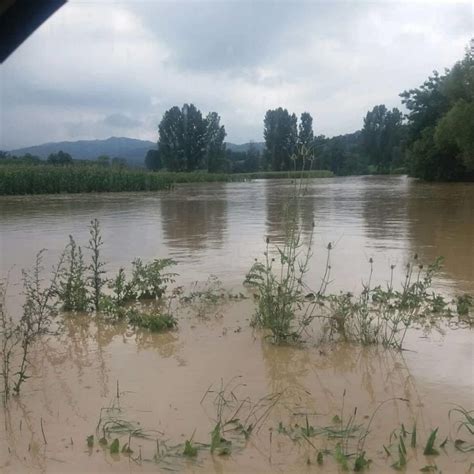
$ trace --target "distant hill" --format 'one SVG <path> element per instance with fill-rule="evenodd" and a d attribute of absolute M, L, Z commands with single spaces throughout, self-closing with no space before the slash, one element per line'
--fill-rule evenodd
<path fill-rule="evenodd" d="M 249 143 L 240 144 L 226 143 L 226 145 L 227 149 L 236 152 L 247 152 L 250 147 L 252 143 L 259 152 L 263 152 L 265 148 L 265 143 L 263 142 L 247 142 Z"/>
<path fill-rule="evenodd" d="M 56 153 L 62 151 L 70 154 L 73 159 L 94 160 L 99 156 L 106 155 L 112 158 L 117 157 L 126 159 L 129 164 L 133 166 L 143 166 L 145 157 L 148 150 L 157 148 L 157 144 L 154 142 L 123 137 L 109 137 L 111 138 L 100 140 L 87 140 L 56 142 L 47 143 L 8 151 L 10 154 L 20 156 L 28 153 L 35 156 L 45 159 L 52 153 Z M 245 152 L 250 148 L 250 143 L 239 144 L 226 143 L 227 149 L 238 152 Z M 264 147 L 264 142 L 255 142 L 254 144 L 258 151 L 263 151 Z"/>
<path fill-rule="evenodd" d="M 112 158 L 117 157 L 126 159 L 129 164 L 135 166 L 143 166 L 145 157 L 148 150 L 157 148 L 157 144 L 150 141 L 121 137 L 112 137 L 102 140 L 87 140 L 73 141 L 55 142 L 12 150 L 8 153 L 19 156 L 28 153 L 39 157 L 45 159 L 52 153 L 56 153 L 61 150 L 71 155 L 73 159 L 94 160 L 99 156 L 103 155 L 107 155 Z"/>

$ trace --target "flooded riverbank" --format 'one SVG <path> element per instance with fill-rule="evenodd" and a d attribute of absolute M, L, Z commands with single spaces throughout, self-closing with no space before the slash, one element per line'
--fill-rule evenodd
<path fill-rule="evenodd" d="M 390 446 L 391 431 L 400 429 L 402 423 L 410 430 L 416 421 L 419 443 L 418 450 L 409 448 L 407 472 L 415 472 L 433 461 L 445 472 L 467 472 L 472 456 L 455 450 L 451 444 L 442 455 L 431 459 L 423 456 L 422 449 L 431 430 L 439 426 L 439 444 L 448 436 L 457 437 L 456 429 L 447 412 L 457 404 L 469 407 L 472 403 L 472 333 L 467 329 L 426 336 L 419 330 L 410 333 L 406 352 L 395 352 L 377 347 L 364 347 L 344 343 L 290 347 L 274 346 L 250 329 L 248 320 L 252 307 L 248 300 L 227 305 L 209 313 L 209 319 L 200 319 L 191 311 L 182 312 L 178 331 L 156 334 L 95 323 L 83 318 L 68 320 L 62 337 L 41 343 L 34 354 L 34 376 L 28 382 L 20 399 L 13 401 L 6 424 L 9 431 L 2 433 L 1 472 L 166 472 L 166 468 L 181 472 L 339 472 L 332 455 L 327 456 L 323 466 L 317 466 L 314 448 L 303 440 L 296 442 L 277 430 L 279 426 L 306 425 L 306 416 L 313 426 L 331 425 L 334 415 L 341 416 L 342 403 L 346 421 L 357 410 L 357 423 L 366 424 L 379 404 L 387 400 L 374 419 L 364 446 L 372 462 L 371 472 L 393 472 L 391 465 L 395 459 L 386 455 L 382 445 Z M 237 398 L 256 401 L 270 394 L 281 394 L 278 402 L 269 413 L 259 431 L 252 434 L 248 441 L 237 439 L 229 456 L 210 456 L 208 450 L 199 453 L 196 463 L 174 454 L 155 463 L 156 439 L 163 445 L 173 446 L 193 437 L 195 442 L 209 443 L 217 415 L 213 400 L 222 383 L 229 383 Z M 96 427 L 103 412 L 115 399 L 119 384 L 121 413 L 116 417 L 135 423 L 149 435 L 151 439 L 131 438 L 134 459 L 141 453 L 142 462 L 131 460 L 126 454 L 114 455 L 98 445 Z M 332 445 L 323 435 L 309 439 L 320 451 Z M 93 433 L 96 440 L 94 449 L 87 449 L 86 438 Z M 126 435 L 119 438 L 121 445 L 130 441 Z M 207 390 L 213 393 L 202 402 Z M 358 437 L 350 442 L 353 447 Z"/>
<path fill-rule="evenodd" d="M 283 208 L 294 186 L 287 180 L 263 180 L 244 183 L 221 183 L 180 186 L 173 192 L 0 197 L 1 226 L 0 230 L 1 266 L 3 272 L 12 267 L 23 268 L 32 264 L 35 254 L 42 248 L 48 249 L 47 266 L 55 264 L 71 233 L 82 246 L 87 242 L 89 221 L 94 217 L 100 220 L 106 245 L 105 256 L 110 271 L 115 271 L 138 256 L 146 260 L 158 257 L 171 257 L 177 260 L 182 281 L 189 283 L 215 273 L 227 287 L 240 284 L 252 261 L 263 253 L 266 235 L 277 242 L 283 239 Z M 315 221 L 314 257 L 311 263 L 310 280 L 317 282 L 324 270 L 325 249 L 329 241 L 335 244 L 332 263 L 334 279 L 333 290 L 352 290 L 368 272 L 368 259 L 374 257 L 375 275 L 381 282 L 389 276 L 391 263 L 402 267 L 416 252 L 425 263 L 434 261 L 439 255 L 445 257 L 444 268 L 438 280 L 438 286 L 460 292 L 474 292 L 474 187 L 470 184 L 425 184 L 403 177 L 380 177 L 374 176 L 308 180 L 308 187 L 301 206 L 301 218 L 304 234 L 308 235 Z"/>
<path fill-rule="evenodd" d="M 468 472 L 473 453 L 455 450 L 456 418 L 449 419 L 448 412 L 457 404 L 472 410 L 473 377 L 472 370 L 473 346 L 471 329 L 441 323 L 439 330 L 410 329 L 403 352 L 375 346 L 365 347 L 344 342 L 320 343 L 316 337 L 309 337 L 302 346 L 274 346 L 263 333 L 249 327 L 254 308 L 250 292 L 242 288 L 242 281 L 254 259 L 263 253 L 266 237 L 278 243 L 283 237 L 282 211 L 292 183 L 264 182 L 183 186 L 171 193 L 1 198 L 1 267 L 3 275 L 13 266 L 7 303 L 18 314 L 22 303 L 19 268 L 31 266 L 37 251 L 48 247 L 44 266 L 51 268 L 72 233 L 81 245 L 87 244 L 89 219 L 98 218 L 102 224 L 107 271 L 114 272 L 138 256 L 145 260 L 168 256 L 177 259 L 177 283 L 190 290 L 193 281 L 205 281 L 211 273 L 218 276 L 224 289 L 242 293 L 250 298 L 201 306 L 181 305 L 175 310 L 179 328 L 161 334 L 104 323 L 85 316 L 65 317 L 61 335 L 42 338 L 31 355 L 32 377 L 25 384 L 20 398 L 11 400 L 9 411 L 0 410 L 3 429 L 0 435 L 0 471 L 5 472 L 164 472 L 169 469 L 181 472 L 339 472 L 334 455 L 336 442 L 324 436 L 301 436 L 301 427 L 325 427 L 346 423 L 356 411 L 356 423 L 362 426 L 347 442 L 353 451 L 370 422 L 364 445 L 372 472 L 393 472 L 392 464 L 398 460 L 396 434 L 400 432 L 402 423 L 409 432 L 416 421 L 418 437 L 416 448 L 406 447 L 407 472 L 418 472 L 423 466 L 436 464 L 442 472 Z M 306 238 L 316 222 L 316 239 L 309 278 L 316 286 L 321 280 L 327 243 L 334 242 L 331 291 L 361 289 L 361 281 L 368 273 L 368 259 L 375 259 L 375 279 L 382 284 L 389 278 L 391 264 L 401 269 L 415 252 L 426 264 L 440 255 L 446 256 L 444 269 L 433 283 L 447 296 L 473 292 L 474 189 L 468 185 L 423 185 L 399 176 L 316 180 L 307 189 L 299 214 Z M 225 456 L 209 454 L 209 445 L 200 449 L 196 460 L 182 456 L 185 440 L 211 445 L 211 434 L 219 417 L 216 399 L 226 386 L 229 419 L 244 401 L 239 417 L 256 406 L 248 421 L 257 427 L 248 437 L 229 432 L 232 447 Z M 113 415 L 141 430 L 147 437 L 118 436 L 121 448 L 128 442 L 133 453 L 112 454 L 98 443 L 104 418 L 112 404 L 121 408 Z M 438 427 L 437 450 L 446 437 L 450 440 L 438 457 L 422 455 L 429 434 Z M 94 434 L 93 448 L 88 448 L 86 439 Z M 318 463 L 317 453 L 322 452 L 322 464 Z"/>

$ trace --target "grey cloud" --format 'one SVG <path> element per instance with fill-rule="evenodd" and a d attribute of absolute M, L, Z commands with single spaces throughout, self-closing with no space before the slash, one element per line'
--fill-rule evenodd
<path fill-rule="evenodd" d="M 179 3 L 159 2 L 152 6 L 140 4 L 130 7 L 142 15 L 146 10 L 145 23 L 158 39 L 173 49 L 167 63 L 186 70 L 210 72 L 221 72 L 229 70 L 234 74 L 270 61 L 283 51 L 291 47 L 304 48 L 305 36 L 316 34 L 345 36 L 350 31 L 344 27 L 365 11 L 364 5 L 358 7 L 350 3 L 337 3 L 332 6 L 328 3 L 314 2 L 280 2 L 246 1 L 210 2 Z M 331 25 L 332 20 L 337 21 L 337 25 Z"/>
<path fill-rule="evenodd" d="M 118 108 L 122 107 L 145 108 L 150 105 L 150 96 L 143 91 L 132 88 L 128 88 L 119 82 L 110 84 L 79 79 L 74 82 L 63 83 L 59 86 L 37 81 L 29 81 L 21 78 L 20 73 L 5 73 L 2 79 L 4 83 L 2 90 L 2 103 L 6 106 L 28 106 L 32 105 L 54 107 L 95 108 Z"/>
<path fill-rule="evenodd" d="M 443 70 L 461 57 L 472 31 L 470 3 L 361 2 L 247 1 L 177 1 L 169 2 L 117 1 L 85 2 L 71 1 L 30 38 L 1 68 L 1 146 L 17 147 L 55 140 L 78 138 L 104 138 L 119 130 L 120 134 L 156 140 L 159 119 L 168 107 L 193 101 L 203 112 L 218 111 L 226 128 L 229 141 L 240 142 L 262 139 L 263 116 L 268 108 L 283 106 L 298 114 L 306 110 L 313 114 L 318 133 L 329 135 L 351 132 L 361 126 L 363 114 L 375 104 L 384 103 L 391 107 L 400 105 L 398 93 L 405 89 L 418 86 L 433 69 Z"/>
<path fill-rule="evenodd" d="M 118 128 L 135 128 L 144 125 L 142 121 L 134 119 L 124 114 L 120 113 L 109 114 L 103 121 L 105 125 Z"/>

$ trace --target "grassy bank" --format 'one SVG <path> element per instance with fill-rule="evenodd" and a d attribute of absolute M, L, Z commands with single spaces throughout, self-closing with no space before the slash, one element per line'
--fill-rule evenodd
<path fill-rule="evenodd" d="M 173 184 L 184 183 L 244 181 L 254 179 L 297 178 L 301 176 L 301 172 L 260 172 L 244 174 L 234 174 L 198 172 L 188 173 L 154 172 L 110 167 L 90 166 L 47 166 L 4 165 L 0 167 L 0 195 L 52 194 L 65 193 L 110 192 L 141 191 L 154 191 L 172 188 Z M 331 177 L 333 174 L 329 171 L 309 171 L 302 173 L 305 178 Z"/>

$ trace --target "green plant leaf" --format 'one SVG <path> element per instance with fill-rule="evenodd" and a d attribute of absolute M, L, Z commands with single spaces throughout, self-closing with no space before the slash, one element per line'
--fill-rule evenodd
<path fill-rule="evenodd" d="M 420 469 L 421 472 L 434 472 L 438 470 L 436 465 L 427 465 Z"/>
<path fill-rule="evenodd" d="M 212 453 L 220 446 L 221 434 L 221 422 L 219 421 L 215 426 L 212 432 L 211 433 L 211 439 L 210 452 Z"/>
<path fill-rule="evenodd" d="M 370 459 L 366 459 L 365 456 L 365 451 L 364 451 L 358 455 L 355 461 L 354 466 L 354 471 L 356 472 L 360 472 L 370 465 L 371 461 Z"/>
<path fill-rule="evenodd" d="M 438 430 L 438 428 L 436 428 L 436 429 L 432 431 L 427 441 L 424 451 L 423 455 L 439 455 L 438 451 L 434 448 L 434 445 Z"/>
<path fill-rule="evenodd" d="M 402 451 L 405 456 L 407 452 L 406 450 L 406 446 L 405 445 L 403 436 L 402 435 L 399 439 L 399 444 Z"/>
<path fill-rule="evenodd" d="M 198 448 L 192 445 L 192 441 L 188 440 L 186 440 L 184 449 L 183 454 L 188 457 L 195 457 L 197 456 Z"/>
<path fill-rule="evenodd" d="M 415 422 L 414 424 L 411 436 L 411 446 L 412 448 L 416 448 L 417 437 L 416 424 Z"/>
<path fill-rule="evenodd" d="M 341 467 L 345 472 L 349 469 L 347 457 L 344 453 L 342 449 L 340 444 L 338 443 L 336 446 L 334 456 L 336 461 Z"/>
<path fill-rule="evenodd" d="M 113 454 L 118 454 L 119 452 L 119 441 L 117 437 L 116 439 L 114 439 L 110 446 L 110 453 Z"/>

